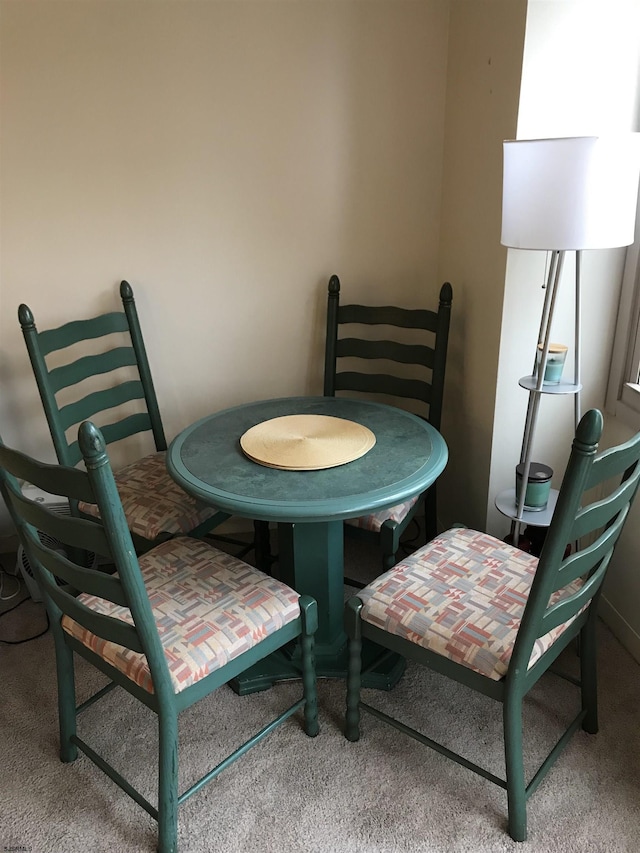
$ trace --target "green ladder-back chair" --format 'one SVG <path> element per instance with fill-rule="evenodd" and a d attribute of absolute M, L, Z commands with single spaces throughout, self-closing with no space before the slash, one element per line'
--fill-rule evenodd
<path fill-rule="evenodd" d="M 636 493 L 640 472 L 640 432 L 628 442 L 595 456 L 603 425 L 601 413 L 593 409 L 585 414 L 579 425 L 548 534 L 539 559 L 486 534 L 465 528 L 450 529 L 370 584 L 346 604 L 346 624 L 350 646 L 346 724 L 346 738 L 357 742 L 360 734 L 360 710 L 364 710 L 507 790 L 508 832 L 516 842 L 526 839 L 526 803 L 568 740 L 580 726 L 588 733 L 597 732 L 596 626 L 599 595 L 611 556 Z M 415 730 L 360 700 L 360 648 L 364 637 L 503 703 L 503 723 L 506 777 L 505 781 Z M 527 785 L 524 778 L 522 712 L 524 697 L 567 645 L 579 636 L 580 655 L 581 710 Z M 569 553 L 567 546 L 578 541 L 579 549 Z"/>
<path fill-rule="evenodd" d="M 115 478 L 129 526 L 139 551 L 176 534 L 204 535 L 230 517 L 228 514 L 201 504 L 178 486 L 167 473 L 165 459 L 167 444 L 131 285 L 122 280 L 120 287 L 123 310 L 65 324 L 55 329 L 38 331 L 31 308 L 23 304 L 18 308 L 19 319 L 59 463 L 68 466 L 76 466 L 82 458 L 77 441 L 68 438 L 83 420 L 104 416 L 108 423 L 99 423 L 107 444 L 151 431 L 156 451 L 116 471 Z M 78 508 L 82 514 L 97 516 L 97 507 L 83 502 Z M 99 339 L 101 351 L 86 355 L 91 342 Z M 83 345 L 83 352 L 69 349 L 76 345 Z M 69 401 L 69 388 L 75 391 L 74 399 Z M 87 380 L 91 382 L 91 388 L 79 384 Z"/>
<path fill-rule="evenodd" d="M 100 431 L 89 422 L 79 428 L 79 448 L 87 471 L 43 464 L 0 444 L 0 487 L 42 590 L 54 637 L 57 666 L 61 761 L 74 762 L 79 748 L 158 822 L 158 850 L 163 853 L 177 850 L 177 807 L 294 713 L 303 708 L 304 728 L 309 737 L 318 733 L 313 637 L 317 622 L 317 603 L 238 559 L 192 537 L 177 537 L 164 541 L 137 559 Z M 275 650 L 299 640 L 301 645 L 303 696 L 183 793 L 178 795 L 178 714 Z M 157 809 L 76 733 L 77 714 L 118 684 L 158 715 L 159 765 Z M 101 522 L 53 513 L 23 495 L 18 478 L 54 494 L 99 505 Z M 74 651 L 112 679 L 108 685 L 76 709 L 74 678 Z M 81 566 L 70 556 L 87 550 L 113 561 L 117 570 L 114 576 Z M 38 532 L 52 536 L 65 547 L 52 550 Z"/>
<path fill-rule="evenodd" d="M 436 429 L 440 430 L 453 287 L 447 282 L 440 289 L 438 311 L 392 307 L 371 307 L 353 304 L 340 305 L 340 281 L 336 274 L 329 279 L 324 379 L 324 396 L 334 396 L 339 393 L 361 393 L 367 396 L 397 398 L 413 401 L 412 410 L 429 421 Z M 378 539 L 382 553 L 383 569 L 389 569 L 395 563 L 401 537 L 418 510 L 420 495 L 413 499 L 391 508 L 363 517 L 346 521 L 346 531 Z M 436 485 L 432 484 L 424 496 L 426 541 L 432 539 L 437 533 Z M 381 335 L 377 330 L 375 339 L 356 336 L 362 327 L 385 327 Z M 363 585 L 352 579 L 346 579 L 350 585 L 358 587 Z"/>

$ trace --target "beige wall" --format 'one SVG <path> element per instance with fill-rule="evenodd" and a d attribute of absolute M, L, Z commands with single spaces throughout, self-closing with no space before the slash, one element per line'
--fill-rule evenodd
<path fill-rule="evenodd" d="M 54 456 L 15 315 L 19 302 L 31 304 L 41 328 L 117 306 L 117 284 L 123 276 L 134 284 L 168 436 L 209 411 L 258 397 L 319 392 L 326 280 L 337 271 L 350 298 L 432 305 L 444 278 L 454 285 L 454 304 L 443 430 L 451 451 L 440 489 L 442 524 L 461 521 L 502 534 L 508 523 L 492 509 L 496 491 L 511 485 L 527 399 L 516 379 L 528 371 L 537 330 L 543 264 L 530 253 L 508 252 L 500 246 L 502 138 L 600 132 L 606 125 L 631 126 L 632 112 L 612 94 L 630 98 L 637 83 L 637 34 L 624 15 L 638 14 L 637 0 L 263 0 L 232 2 L 96 0 L 47 2 L 0 0 L 2 111 L 0 159 L 0 432 L 5 440 L 46 459 Z M 586 265 L 585 339 L 592 343 L 585 356 L 585 405 L 603 405 L 622 256 L 617 252 L 591 257 Z M 635 560 L 640 544 L 634 534 L 623 541 L 621 580 L 612 598 L 639 633 Z M 561 471 L 572 432 L 571 408 L 542 417 L 543 450 Z M 0 513 L 0 534 L 8 532 L 6 514 Z"/>
<path fill-rule="evenodd" d="M 438 294 L 448 14 L 447 0 L 343 2 L 118 2 L 51 2 L 1 4 L 2 145 L 1 149 L 0 430 L 6 441 L 49 460 L 54 456 L 15 314 L 20 301 L 29 303 L 41 328 L 117 306 L 117 285 L 122 277 L 133 283 L 168 436 L 210 411 L 255 398 L 319 391 L 326 283 L 331 273 L 339 273 L 348 297 L 431 306 Z"/>
<path fill-rule="evenodd" d="M 485 528 L 499 349 L 506 256 L 506 250 L 500 246 L 502 167 L 502 140 L 515 134 L 517 117 L 527 0 L 492 0 L 478 3 L 460 0 L 451 4 L 445 143 L 445 157 L 440 264 L 441 276 L 449 277 L 455 286 L 448 366 L 448 383 L 443 428 L 450 450 L 450 462 L 440 484 L 442 522 L 447 526 L 458 521 L 481 529 Z"/>

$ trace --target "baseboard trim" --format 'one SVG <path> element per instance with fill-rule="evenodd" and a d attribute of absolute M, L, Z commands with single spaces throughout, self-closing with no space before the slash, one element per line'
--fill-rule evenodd
<path fill-rule="evenodd" d="M 599 615 L 615 636 L 630 653 L 640 664 L 640 636 L 637 632 L 608 600 L 602 595 L 599 606 Z"/>

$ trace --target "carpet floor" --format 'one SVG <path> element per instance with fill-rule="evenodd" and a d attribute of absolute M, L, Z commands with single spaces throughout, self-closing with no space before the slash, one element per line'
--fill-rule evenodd
<path fill-rule="evenodd" d="M 528 804 L 529 837 L 519 845 L 506 835 L 506 792 L 369 716 L 364 716 L 361 741 L 349 744 L 342 733 L 346 685 L 338 680 L 319 681 L 320 734 L 314 740 L 305 736 L 298 713 L 181 807 L 179 821 L 179 849 L 184 853 L 422 853 L 496 853 L 514 851 L 545 853 L 637 853 L 640 847 L 640 668 L 604 625 L 600 625 L 600 733 L 593 737 L 579 730 Z M 0 850 L 40 853 L 134 853 L 156 850 L 156 823 L 83 756 L 69 766 L 59 762 L 54 658 L 51 631 L 41 636 L 20 645 L 0 645 L 0 729 L 3 744 L 0 780 Z M 497 773 L 503 773 L 500 705 L 410 664 L 398 685 L 389 693 L 366 690 L 364 698 Z M 299 683 L 286 683 L 262 693 L 241 697 L 224 687 L 180 716 L 180 786 L 186 788 L 299 695 Z M 118 688 L 82 715 L 78 732 L 152 801 L 155 797 L 157 735 L 154 715 Z M 577 688 L 552 675 L 546 675 L 528 697 L 525 714 L 526 769 L 531 775 L 577 709 Z M 47 627 L 42 606 L 28 601 L 0 619 L 0 641 L 35 635 Z M 105 680 L 81 659 L 77 667 L 78 701 L 84 700 Z M 576 672 L 576 650 L 566 650 L 561 661 L 567 670 Z"/>

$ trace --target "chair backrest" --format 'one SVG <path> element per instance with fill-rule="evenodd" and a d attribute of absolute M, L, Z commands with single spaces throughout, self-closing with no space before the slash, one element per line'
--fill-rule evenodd
<path fill-rule="evenodd" d="M 75 466 L 82 458 L 75 435 L 71 441 L 66 436 L 83 421 L 109 410 L 110 423 L 101 423 L 102 433 L 107 444 L 150 430 L 153 434 L 156 450 L 166 450 L 167 446 L 131 286 L 123 280 L 119 288 L 124 311 L 108 313 L 89 319 L 73 321 L 54 329 L 38 331 L 32 311 L 26 304 L 20 304 L 18 315 L 58 459 L 62 465 Z M 79 344 L 104 338 L 98 345 L 104 347 L 103 351 L 90 354 L 64 351 Z M 108 336 L 126 334 L 125 343 L 114 346 L 114 339 Z M 69 401 L 74 392 L 65 390 L 75 387 L 76 397 Z M 92 380 L 86 387 L 78 386 L 86 380 Z"/>
<path fill-rule="evenodd" d="M 596 605 L 612 554 L 636 494 L 640 477 L 640 432 L 627 442 L 596 455 L 603 427 L 603 418 L 598 410 L 592 409 L 584 415 L 578 426 L 551 523 L 547 533 L 512 657 L 510 666 L 525 672 L 535 640 L 576 616 L 589 604 Z M 585 581 L 578 591 L 564 589 L 578 579 Z"/>
<path fill-rule="evenodd" d="M 87 470 L 41 463 L 0 443 L 0 489 L 42 591 L 51 622 L 58 627 L 63 615 L 67 615 L 97 636 L 147 656 L 155 693 L 173 694 L 171 680 L 142 576 L 100 431 L 92 423 L 83 423 L 79 428 L 78 443 Z M 98 504 L 102 523 L 53 512 L 41 503 L 24 496 L 20 482 L 31 483 L 46 493 Z M 85 592 L 129 609 L 134 624 L 94 612 L 75 597 L 80 592 Z M 88 552 L 104 557 L 116 567 L 116 574 L 109 574 L 96 568 L 87 568 L 82 558 Z"/>
<path fill-rule="evenodd" d="M 353 304 L 340 305 L 340 282 L 338 276 L 332 275 L 328 287 L 327 328 L 325 352 L 324 396 L 333 396 L 342 391 L 379 395 L 418 401 L 418 414 L 425 416 L 434 427 L 440 429 L 452 295 L 452 286 L 448 282 L 441 287 L 438 310 L 412 309 L 389 306 L 372 307 Z M 385 337 L 380 336 L 376 338 L 356 337 L 358 326 L 385 326 Z M 373 372 L 371 364 L 372 360 L 384 362 L 383 372 Z M 350 359 L 338 366 L 337 359 Z M 351 326 L 347 333 L 343 331 L 343 326 Z M 338 369 L 344 364 L 349 369 Z"/>

